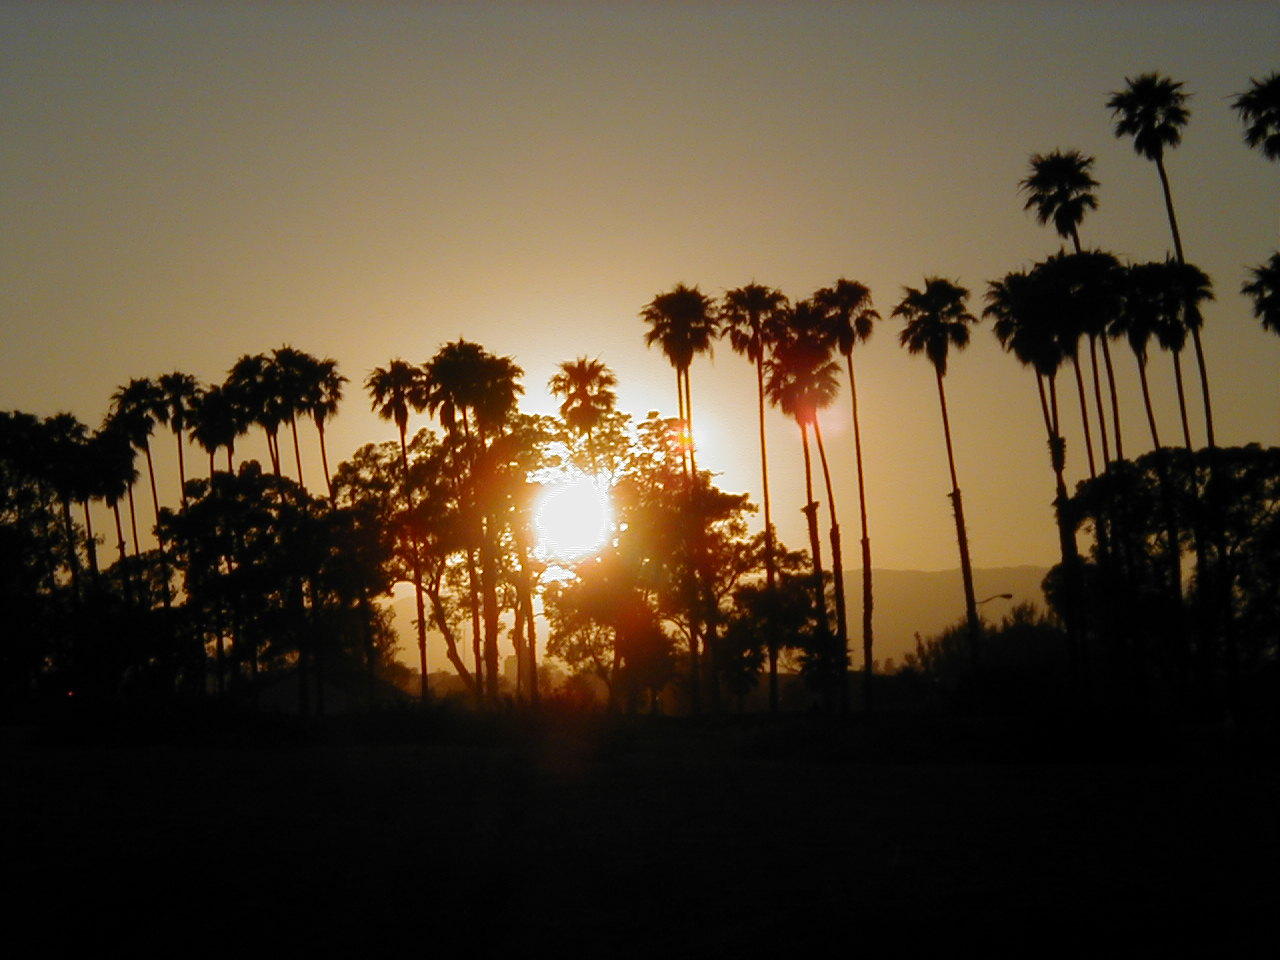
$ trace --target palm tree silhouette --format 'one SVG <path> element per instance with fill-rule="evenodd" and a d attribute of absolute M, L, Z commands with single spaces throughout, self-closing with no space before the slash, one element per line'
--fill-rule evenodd
<path fill-rule="evenodd" d="M 238 359 L 229 372 L 224 388 L 231 390 L 234 396 L 244 407 L 250 422 L 262 428 L 267 438 L 268 452 L 274 476 L 281 477 L 281 469 L 278 439 L 279 426 L 285 419 L 277 381 L 278 369 L 265 354 L 246 355 Z"/>
<path fill-rule="evenodd" d="M 402 478 L 406 515 L 412 515 L 415 509 L 409 475 L 406 435 L 410 409 L 421 411 L 426 403 L 426 379 L 422 370 L 400 359 L 394 359 L 384 368 L 376 368 L 368 375 L 365 385 L 372 398 L 372 408 L 382 419 L 393 421 L 398 429 L 401 454 Z M 415 534 L 410 545 L 411 574 L 415 591 L 416 625 L 420 667 L 420 699 L 425 702 L 429 696 L 426 650 L 426 625 L 424 596 L 418 540 Z"/>
<path fill-rule="evenodd" d="M 924 353 L 934 368 L 942 416 L 952 490 L 949 496 L 952 501 L 960 559 L 971 655 L 977 661 L 980 636 L 968 542 L 961 495 L 957 478 L 944 385 L 950 349 L 962 350 L 969 342 L 968 324 L 976 322 L 976 318 L 965 308 L 968 290 L 943 278 L 926 277 L 923 288 L 904 287 L 904 298 L 893 308 L 892 315 L 906 320 L 906 326 L 900 334 L 900 343 L 912 354 Z"/>
<path fill-rule="evenodd" d="M 332 502 L 334 496 L 333 485 L 327 458 L 325 424 L 336 414 L 343 395 L 343 387 L 349 380 L 338 372 L 336 360 L 329 358 L 319 359 L 309 358 L 304 385 L 301 409 L 312 417 L 317 430 L 324 475 L 329 498 Z"/>
<path fill-rule="evenodd" d="M 160 509 L 154 471 L 154 465 L 149 446 L 149 439 L 156 421 L 156 409 L 163 401 L 160 391 L 152 381 L 144 378 L 135 378 L 112 394 L 110 416 L 118 428 L 123 431 L 133 445 L 143 452 L 146 460 L 155 520 L 159 521 Z M 158 532 L 157 538 L 163 552 L 163 538 Z M 137 538 L 136 527 L 134 531 L 135 545 Z M 132 509 L 132 495 L 130 495 L 131 513 Z"/>
<path fill-rule="evenodd" d="M 860 517 L 863 601 L 863 676 L 865 706 L 870 711 L 872 701 L 871 683 L 873 668 L 873 593 L 870 540 L 869 536 L 857 388 L 852 357 L 855 344 L 869 340 L 875 321 L 881 317 L 873 307 L 869 289 L 864 284 L 840 278 L 833 287 L 820 289 L 813 298 L 827 309 L 828 331 L 838 351 L 845 356 L 850 392 Z"/>
<path fill-rule="evenodd" d="M 616 404 L 616 394 L 613 389 L 617 384 L 616 375 L 599 359 L 591 360 L 584 356 L 572 361 L 564 361 L 559 364 L 559 371 L 548 380 L 548 388 L 552 395 L 563 398 L 559 411 L 567 426 L 585 437 L 593 470 L 597 467 L 591 441 L 593 431 L 605 416 L 612 412 Z"/>
<path fill-rule="evenodd" d="M 1250 79 L 1250 89 L 1236 96 L 1233 106 L 1245 125 L 1244 140 L 1249 147 L 1260 149 L 1265 158 L 1275 161 L 1280 159 L 1280 72 L 1272 72 L 1263 80 Z"/>
<path fill-rule="evenodd" d="M 988 284 L 984 316 L 994 318 L 993 332 L 1006 351 L 1010 352 L 1024 365 L 1032 367 L 1036 375 L 1038 393 L 1055 480 L 1055 509 L 1067 597 L 1066 623 L 1071 636 L 1072 648 L 1076 649 L 1080 638 L 1079 627 L 1080 606 L 1079 557 L 1074 525 L 1068 516 L 1069 497 L 1064 475 L 1066 445 L 1061 431 L 1055 378 L 1063 361 L 1075 345 L 1065 341 L 1059 315 L 1068 296 L 1062 288 L 1064 277 L 1049 261 L 1036 266 L 1030 273 L 1015 272 Z"/>
<path fill-rule="evenodd" d="M 1160 179 L 1173 240 L 1176 258 L 1180 265 L 1186 262 L 1164 162 L 1165 149 L 1178 146 L 1181 141 L 1181 129 L 1189 120 L 1189 112 L 1185 105 L 1190 96 L 1182 92 L 1183 84 L 1154 73 L 1145 73 L 1133 79 L 1126 78 L 1126 89 L 1113 93 L 1107 105 L 1116 118 L 1114 132 L 1117 137 L 1132 136 L 1135 152 L 1155 163 Z M 1207 370 L 1197 320 L 1193 325 L 1188 323 L 1198 364 L 1206 424 L 1207 446 L 1216 447 Z"/>
<path fill-rule="evenodd" d="M 189 423 L 191 438 L 208 454 L 210 477 L 215 471 L 215 454 L 218 449 L 226 447 L 227 472 L 233 472 L 233 455 L 235 439 L 246 427 L 242 411 L 236 401 L 233 389 L 219 385 L 211 385 L 198 394 L 189 411 Z"/>
<path fill-rule="evenodd" d="M 1211 280 L 1194 265 L 1165 260 L 1162 265 L 1165 277 L 1165 296 L 1160 299 L 1162 318 L 1155 331 L 1160 346 L 1171 353 L 1174 367 L 1176 391 L 1185 445 L 1188 450 L 1192 449 L 1186 406 L 1180 358 L 1188 333 L 1199 329 L 1201 322 L 1200 304 L 1213 298 Z"/>
<path fill-rule="evenodd" d="M 292 439 L 299 485 L 305 487 L 297 427 L 297 415 L 310 413 L 309 399 L 317 392 L 313 385 L 318 361 L 313 357 L 288 345 L 283 345 L 272 351 L 269 369 L 273 398 L 284 421 L 288 423 Z"/>
<path fill-rule="evenodd" d="M 1253 280 L 1242 285 L 1241 292 L 1252 299 L 1254 316 L 1261 321 L 1263 328 L 1280 335 L 1280 253 L 1273 253 L 1268 261 L 1250 269 Z"/>
<path fill-rule="evenodd" d="M 826 322 L 825 310 L 811 300 L 798 302 L 788 310 L 785 332 L 777 341 L 766 365 L 766 395 L 782 412 L 795 420 L 801 434 L 805 474 L 806 506 L 802 509 L 806 516 L 813 564 L 813 586 L 820 645 L 824 652 L 839 653 L 839 663 L 847 663 L 845 626 L 840 621 L 842 584 L 842 569 L 836 572 L 835 593 L 839 635 L 833 644 L 825 599 L 825 584 L 817 522 L 818 502 L 814 499 L 808 430 L 813 427 L 827 486 L 833 552 L 839 553 L 839 534 L 829 473 L 817 415 L 818 410 L 830 405 L 838 393 L 839 365 L 831 359 L 822 337 Z M 833 556 L 833 567 L 842 566 Z"/>
<path fill-rule="evenodd" d="M 1052 222 L 1059 236 L 1072 241 L 1074 253 L 1078 255 L 1082 252 L 1077 229 L 1087 211 L 1097 209 L 1097 200 L 1093 191 L 1099 185 L 1090 172 L 1095 159 L 1078 152 L 1056 150 L 1048 154 L 1035 154 L 1030 157 L 1031 173 L 1019 183 L 1020 189 L 1028 195 L 1023 209 L 1035 209 L 1038 222 L 1044 224 Z M 1090 334 L 1091 369 L 1105 466 L 1110 459 L 1105 417 L 1102 406 L 1100 383 L 1096 352 L 1096 336 Z M 1071 349 L 1070 354 L 1077 380 L 1088 463 L 1091 477 L 1096 476 L 1092 440 L 1082 380 L 1079 371 L 1077 349 Z M 1112 381 L 1113 407 L 1115 387 Z"/>
<path fill-rule="evenodd" d="M 721 301 L 717 316 L 722 336 L 728 336 L 733 351 L 746 357 L 756 367 L 758 425 L 764 518 L 766 585 L 772 591 L 776 584 L 775 535 L 772 523 L 765 422 L 765 395 L 764 372 L 765 356 L 778 335 L 788 301 L 781 291 L 751 282 L 745 286 L 726 291 Z M 768 644 L 769 698 L 771 711 L 778 711 L 779 695 L 777 664 L 779 652 L 778 638 L 771 634 Z"/>
<path fill-rule="evenodd" d="M 127 436 L 113 420 L 107 419 L 94 436 L 94 442 L 97 447 L 95 461 L 100 477 L 102 495 L 113 514 L 119 559 L 123 573 L 127 561 L 126 542 L 119 506 L 120 499 L 131 494 L 132 485 L 139 478 L 135 463 L 135 451 Z M 137 553 L 136 532 L 133 552 Z"/>
<path fill-rule="evenodd" d="M 177 443 L 181 503 L 185 507 L 187 503 L 185 487 L 184 433 L 191 410 L 200 391 L 199 383 L 194 376 L 176 371 L 159 377 L 157 383 L 161 396 L 160 401 L 154 408 L 157 421 L 163 425 L 169 426 L 174 432 Z"/>
<path fill-rule="evenodd" d="M 641 310 L 641 318 L 651 326 L 645 337 L 646 346 L 658 345 L 676 371 L 677 381 L 678 415 L 682 431 L 681 444 L 682 466 L 688 488 L 691 515 L 697 476 L 696 452 L 693 434 L 692 407 L 689 368 L 697 353 L 709 352 L 718 327 L 712 303 L 698 288 L 679 283 L 670 291 L 657 295 Z M 691 700 L 694 714 L 700 711 L 700 680 L 701 664 L 699 646 L 704 625 L 695 608 L 690 610 L 690 638 Z M 701 580 L 701 588 L 692 592 L 696 595 L 706 594 L 707 575 L 704 567 L 701 531 L 692 531 L 691 554 L 695 580 Z M 701 605 L 701 600 L 694 600 L 694 608 Z"/>
<path fill-rule="evenodd" d="M 85 486 L 84 480 L 85 468 L 83 461 L 88 438 L 86 427 L 70 413 L 60 413 L 42 420 L 35 437 L 38 447 L 36 454 L 44 478 L 55 493 L 60 504 L 65 536 L 66 559 L 73 598 L 80 595 L 80 566 L 78 552 L 79 538 L 72 518 L 71 505 L 73 500 L 79 501 Z M 86 542 L 93 537 L 91 524 L 86 527 Z"/>
<path fill-rule="evenodd" d="M 1168 323 L 1168 302 L 1169 290 L 1166 272 L 1162 261 L 1129 265 L 1125 272 L 1122 308 L 1112 320 L 1108 334 L 1114 338 L 1124 337 L 1135 355 L 1145 409 L 1154 449 L 1162 449 L 1152 403 L 1147 373 L 1149 343 L 1163 325 Z"/>

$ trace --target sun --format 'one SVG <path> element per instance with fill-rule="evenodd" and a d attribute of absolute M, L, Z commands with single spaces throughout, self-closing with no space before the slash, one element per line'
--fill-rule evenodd
<path fill-rule="evenodd" d="M 612 519 L 612 510 L 608 486 L 597 477 L 579 475 L 547 486 L 542 495 L 535 516 L 535 523 L 538 539 L 538 553 L 545 559 L 572 561 L 579 559 L 599 549 L 607 540 Z"/>

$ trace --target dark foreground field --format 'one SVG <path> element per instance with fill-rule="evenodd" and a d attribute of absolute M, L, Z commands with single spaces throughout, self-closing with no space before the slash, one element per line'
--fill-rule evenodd
<path fill-rule="evenodd" d="M 3 873 L 17 925 L 57 943 L 80 933 L 113 952 L 159 945 L 167 954 L 235 949 L 358 954 L 558 952 L 567 955 L 796 955 L 840 941 L 841 952 L 871 952 L 884 933 L 903 944 L 1002 945 L 1032 956 L 1069 945 L 1106 954 L 1117 929 L 1155 942 L 1177 942 L 1198 932 L 1228 942 L 1276 924 L 1280 788 L 1265 751 L 1221 731 L 1181 731 L 1079 742 L 1002 723 L 925 718 L 828 723 L 815 718 L 733 721 L 478 720 L 454 718 L 333 724 L 320 731 L 257 721 L 217 735 L 116 733 L 92 737 L 13 729 L 0 750 Z"/>

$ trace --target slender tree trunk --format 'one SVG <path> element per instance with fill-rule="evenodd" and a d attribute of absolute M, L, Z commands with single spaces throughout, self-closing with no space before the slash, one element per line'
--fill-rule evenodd
<path fill-rule="evenodd" d="M 127 486 L 127 498 L 129 506 L 129 511 L 133 556 L 137 558 L 139 554 L 139 540 L 136 517 L 136 509 L 133 491 L 134 487 L 133 482 L 129 482 Z"/>
<path fill-rule="evenodd" d="M 127 572 L 125 568 L 127 557 L 127 549 L 118 500 L 113 499 L 110 504 L 113 515 L 117 539 L 118 553 L 122 576 L 127 580 Z"/>
<path fill-rule="evenodd" d="M 694 456 L 692 426 L 687 389 L 688 383 L 688 368 L 677 368 L 677 383 L 679 414 L 684 432 L 681 445 L 683 457 L 682 466 L 685 473 L 686 495 L 690 521 L 686 526 L 685 532 L 691 602 L 689 614 L 690 620 L 690 688 L 691 712 L 695 715 L 701 714 L 702 664 L 704 650 L 700 650 L 701 628 L 699 613 L 700 599 L 700 548 L 696 531 L 692 525 L 696 477 L 696 461 Z"/>
<path fill-rule="evenodd" d="M 812 574 L 816 620 L 819 632 L 818 642 L 824 650 L 831 636 L 825 600 L 825 582 L 820 540 L 818 532 L 817 515 L 819 504 L 813 497 L 812 467 L 807 427 L 803 420 L 798 420 L 802 438 L 802 445 L 805 474 L 806 505 L 802 510 L 806 517 L 812 560 Z"/>
<path fill-rule="evenodd" d="M 839 704 L 842 713 L 847 713 L 849 705 L 848 662 L 848 629 L 841 538 L 834 500 L 833 488 L 823 439 L 818 419 L 815 414 L 813 425 L 828 502 L 830 521 L 829 535 L 832 551 L 832 562 L 837 633 L 833 643 L 833 650 L 836 654 L 838 663 L 836 674 L 839 684 Z"/>
<path fill-rule="evenodd" d="M 1047 438 L 1055 481 L 1055 514 L 1059 535 L 1064 585 L 1066 594 L 1064 616 L 1069 646 L 1079 682 L 1086 682 L 1088 674 L 1088 656 L 1083 644 L 1081 589 L 1079 556 L 1074 529 L 1067 516 L 1069 497 L 1065 480 L 1065 441 L 1058 427 L 1060 421 L 1055 376 L 1048 376 L 1049 408 L 1045 417 L 1052 426 Z M 1044 404 L 1044 390 L 1041 384 L 1040 397 Z"/>
<path fill-rule="evenodd" d="M 871 555 L 858 405 L 858 397 L 851 351 L 846 357 L 847 370 L 850 384 L 850 390 L 860 521 L 862 568 L 862 600 L 863 694 L 864 708 L 868 713 L 873 707 L 872 683 L 874 662 L 873 657 L 873 604 Z"/>
<path fill-rule="evenodd" d="M 273 473 L 277 478 L 281 477 L 281 470 L 278 437 L 278 432 L 275 430 L 268 430 L 267 435 L 269 456 L 271 461 Z"/>
<path fill-rule="evenodd" d="M 1159 437 L 1152 405 L 1146 371 L 1146 358 L 1137 353 L 1137 362 L 1144 405 L 1152 439 L 1153 449 L 1158 450 L 1162 447 Z"/>
<path fill-rule="evenodd" d="M 410 522 L 409 548 L 411 563 L 411 571 L 415 594 L 416 631 L 419 655 L 420 679 L 419 700 L 426 704 L 430 696 L 426 652 L 426 620 L 419 540 Z M 409 469 L 405 428 L 399 430 L 402 461 L 402 479 L 406 506 L 411 519 L 414 507 L 411 485 L 409 479 Z M 295 441 L 295 453 L 297 448 Z"/>
<path fill-rule="evenodd" d="M 939 394 L 952 490 L 949 496 L 952 501 L 961 568 L 962 582 L 965 600 L 966 619 L 970 642 L 970 654 L 975 667 L 979 661 L 980 625 L 977 614 L 966 525 L 964 519 L 961 492 L 958 485 L 942 372 L 936 369 L 936 381 Z"/>
<path fill-rule="evenodd" d="M 1125 460 L 1124 454 L 1118 400 L 1118 394 L 1108 338 L 1104 336 L 1101 340 L 1101 345 L 1108 382 L 1116 448 L 1116 460 Z"/>
<path fill-rule="evenodd" d="M 1085 444 L 1090 477 L 1095 479 L 1097 475 L 1091 435 L 1091 427 L 1088 412 L 1088 406 L 1083 378 L 1077 356 L 1073 353 L 1070 358 L 1076 384 L 1081 415 L 1083 435 Z"/>
<path fill-rule="evenodd" d="M 228 473 L 233 474 L 235 473 L 233 460 L 234 452 L 234 443 L 232 443 L 227 445 L 227 451 L 226 456 Z"/>
<path fill-rule="evenodd" d="M 334 494 L 331 475 L 327 461 L 327 454 L 325 432 L 323 421 L 316 418 L 316 423 L 319 439 L 319 443 L 322 460 L 322 467 L 328 496 L 331 502 L 334 500 Z"/>
<path fill-rule="evenodd" d="M 60 498 L 66 545 L 66 556 L 70 579 L 70 584 L 73 597 L 78 599 L 80 594 L 79 579 L 79 561 L 74 526 L 72 518 L 70 497 L 62 494 Z"/>
<path fill-rule="evenodd" d="M 143 448 L 147 463 L 150 488 L 156 525 L 155 529 L 161 572 L 162 600 L 163 607 L 167 610 L 171 609 L 172 601 L 168 567 L 165 555 L 166 547 L 159 525 L 159 507 L 153 460 L 148 442 L 144 442 Z"/>
<path fill-rule="evenodd" d="M 482 701 L 486 690 L 485 675 L 485 665 L 482 650 L 480 575 L 476 559 L 476 551 L 474 547 L 469 547 L 467 552 L 468 562 L 468 580 L 469 602 L 472 633 L 472 646 L 475 682 L 475 693 L 478 700 Z"/>
<path fill-rule="evenodd" d="M 183 433 L 182 429 L 174 428 L 175 436 L 177 444 L 179 472 L 180 478 L 180 500 L 182 507 L 186 507 L 187 503 L 187 499 L 185 487 L 185 467 Z"/>
<path fill-rule="evenodd" d="M 209 466 L 209 477 L 211 481 L 216 470 L 215 459 L 215 454 L 213 448 L 208 452 Z"/>
<path fill-rule="evenodd" d="M 291 432 L 292 439 L 299 485 L 305 488 L 305 482 L 303 476 L 303 471 L 300 454 L 300 447 L 297 430 L 296 417 L 291 415 L 288 420 Z"/>
<path fill-rule="evenodd" d="M 774 534 L 771 516 L 771 499 L 769 486 L 766 435 L 763 350 L 756 358 L 758 420 L 765 533 L 765 564 L 767 589 L 772 594 L 776 586 L 776 568 Z M 768 628 L 768 650 L 769 708 L 772 713 L 777 713 L 779 708 L 778 663 L 779 646 L 775 624 L 769 623 Z"/>
<path fill-rule="evenodd" d="M 1097 351 L 1097 334 L 1089 334 L 1090 359 L 1093 389 L 1103 455 L 1103 466 L 1104 472 L 1111 462 L 1111 455 L 1106 418 L 1102 396 Z"/>
<path fill-rule="evenodd" d="M 481 544 L 481 578 L 484 621 L 484 654 L 486 674 L 486 691 L 491 703 L 497 703 L 499 698 L 499 678 L 498 645 L 499 615 L 497 596 L 497 535 L 495 519 L 491 516 L 485 518 Z"/>
<path fill-rule="evenodd" d="M 1189 451 L 1193 450 L 1186 407 L 1183 379 L 1179 351 L 1171 351 L 1174 369 L 1176 393 L 1185 448 Z"/>
<path fill-rule="evenodd" d="M 96 540 L 92 522 L 89 499 L 81 501 L 85 523 L 86 533 L 86 550 L 91 580 L 96 582 L 99 572 L 99 568 L 96 549 Z"/>

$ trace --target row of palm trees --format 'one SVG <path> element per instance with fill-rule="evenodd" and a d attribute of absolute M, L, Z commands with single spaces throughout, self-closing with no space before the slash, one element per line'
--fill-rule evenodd
<path fill-rule="evenodd" d="M 1111 254 L 1083 249 L 1078 230 L 1087 212 L 1098 208 L 1092 156 L 1061 150 L 1031 156 L 1031 172 L 1019 183 L 1028 209 L 1070 243 L 1073 249 L 989 284 L 984 315 L 995 318 L 995 333 L 1003 345 L 1035 370 L 1055 477 L 1064 569 L 1079 566 L 1074 529 L 1066 520 L 1065 446 L 1055 383 L 1059 368 L 1069 361 L 1075 380 L 1090 478 L 1098 474 L 1080 354 L 1082 338 L 1087 341 L 1103 470 L 1114 460 L 1125 458 L 1110 340 L 1124 337 L 1135 355 L 1153 446 L 1160 448 L 1146 372 L 1150 339 L 1172 354 L 1184 444 L 1192 446 L 1180 357 L 1189 336 L 1196 354 L 1208 446 L 1215 446 L 1209 379 L 1200 336 L 1202 304 L 1213 296 L 1208 277 L 1185 259 L 1165 162 L 1167 150 L 1177 146 L 1190 115 L 1182 84 L 1152 72 L 1131 79 L 1107 101 L 1117 137 L 1131 136 L 1136 153 L 1156 164 L 1175 250 L 1174 259 L 1124 266 Z M 844 355 L 849 380 L 860 518 L 863 588 L 863 647 L 868 696 L 873 659 L 871 554 L 853 346 L 868 339 L 878 317 L 866 285 L 843 279 L 794 304 L 781 291 L 755 283 L 726 291 L 718 302 L 684 283 L 654 297 L 642 310 L 647 345 L 658 345 L 676 372 L 678 416 L 686 426 L 687 471 L 697 472 L 692 429 L 691 361 L 722 336 L 755 367 L 768 587 L 774 586 L 772 505 L 764 415 L 766 398 L 795 420 L 800 428 L 805 467 L 806 504 L 815 596 L 823 629 L 828 628 L 808 435 L 812 427 L 826 484 L 835 590 L 835 646 L 842 660 L 847 635 L 839 526 L 817 411 L 831 404 L 838 392 L 836 351 Z M 948 353 L 966 347 L 975 317 L 967 308 L 968 290 L 947 279 L 927 276 L 921 288 L 907 287 L 891 314 L 906 321 L 899 341 L 912 354 L 924 354 L 934 368 L 942 417 L 971 651 L 977 657 L 979 628 L 962 498 L 957 475 L 945 389 Z M 1246 141 L 1272 160 L 1280 156 L 1280 74 L 1273 74 L 1236 98 L 1235 107 L 1246 124 Z M 1280 254 L 1275 254 L 1244 287 L 1265 327 L 1279 331 Z M 1110 433 L 1098 360 L 1100 346 L 1110 398 Z M 776 703 L 776 647 L 770 650 L 771 701 Z"/>

